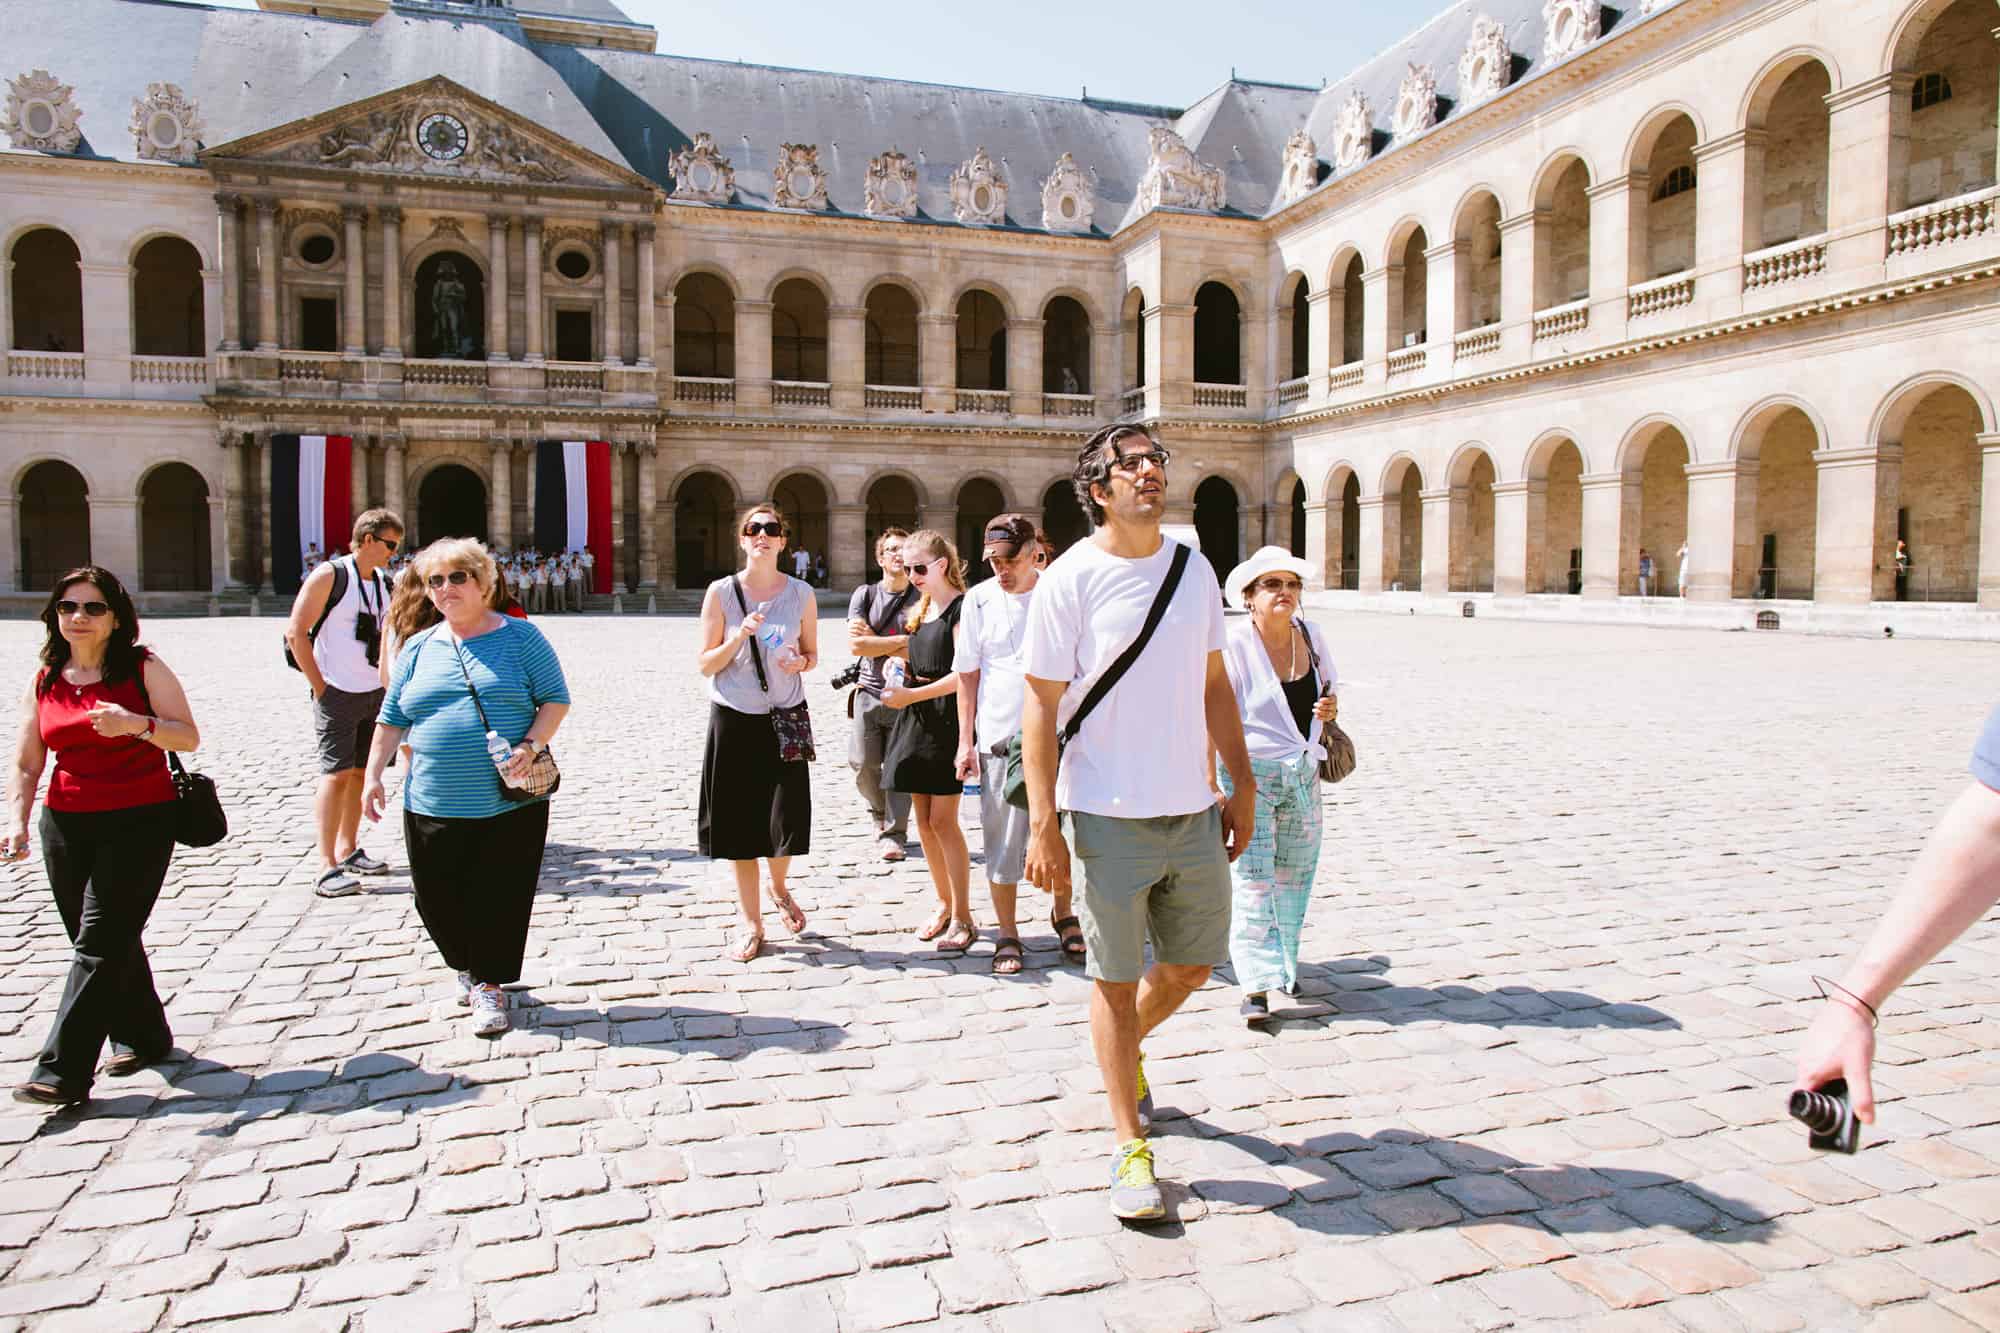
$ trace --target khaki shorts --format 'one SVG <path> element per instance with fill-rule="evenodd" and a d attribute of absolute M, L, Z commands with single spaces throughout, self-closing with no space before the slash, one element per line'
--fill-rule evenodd
<path fill-rule="evenodd" d="M 1155 961 L 1171 965 L 1211 966 L 1227 960 L 1233 892 L 1218 808 L 1190 815 L 1127 819 L 1080 812 L 1065 813 L 1072 848 L 1081 865 L 1080 918 L 1087 949 L 1086 975 L 1110 982 L 1137 982 L 1143 977 L 1145 944 L 1150 933 Z"/>
<path fill-rule="evenodd" d="M 983 753 L 980 757 L 980 803 L 982 823 L 984 868 L 988 883 L 1019 884 L 1024 876 L 1029 828 L 1028 812 L 1008 802 L 1004 795 L 1007 759 Z"/>

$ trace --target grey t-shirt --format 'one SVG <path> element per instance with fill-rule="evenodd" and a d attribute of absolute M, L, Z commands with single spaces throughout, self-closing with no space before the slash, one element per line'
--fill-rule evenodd
<path fill-rule="evenodd" d="M 771 651 L 761 653 L 768 690 L 759 681 L 747 640 L 729 664 L 708 680 L 710 699 L 743 714 L 765 714 L 775 707 L 791 707 L 805 700 L 802 676 L 776 669 Z M 785 645 L 797 649 L 805 610 L 812 596 L 809 586 L 787 575 L 784 589 L 771 602 L 764 624 L 783 631 Z M 730 575 L 712 585 L 717 590 L 723 612 L 725 636 L 734 632 L 744 617 L 744 609 L 731 585 L 740 587 L 739 576 Z M 753 611 L 757 604 L 753 598 L 748 605 Z"/>
<path fill-rule="evenodd" d="M 915 599 L 915 589 L 907 584 L 903 593 L 891 592 L 883 582 L 858 587 L 850 599 L 848 620 L 861 619 L 878 635 L 894 635 L 903 633 L 902 619 Z M 887 657 L 860 657 L 858 687 L 870 695 L 879 696 L 885 683 L 883 673 Z"/>

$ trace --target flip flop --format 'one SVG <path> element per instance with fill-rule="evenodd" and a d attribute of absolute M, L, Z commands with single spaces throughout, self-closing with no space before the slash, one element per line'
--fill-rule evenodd
<path fill-rule="evenodd" d="M 739 936 L 737 945 L 731 952 L 730 957 L 736 962 L 747 963 L 755 959 L 761 951 L 766 940 L 761 929 L 746 931 Z"/>
<path fill-rule="evenodd" d="M 772 902 L 778 909 L 785 926 L 792 935 L 796 936 L 802 933 L 807 923 L 806 915 L 798 906 L 789 892 L 772 887 L 771 892 Z"/>
<path fill-rule="evenodd" d="M 1012 937 L 1004 937 L 996 942 L 992 960 L 992 972 L 997 975 L 1015 975 L 1021 972 L 1024 966 L 1025 952 L 1022 940 Z"/>
<path fill-rule="evenodd" d="M 915 936 L 921 941 L 928 942 L 936 939 L 950 927 L 951 919 L 948 910 L 942 910 L 939 915 L 917 931 Z"/>
<path fill-rule="evenodd" d="M 953 921 L 943 939 L 939 940 L 937 946 L 940 951 L 962 953 L 969 949 L 978 937 L 978 930 L 974 923 L 967 921 Z M 963 932 L 963 942 L 957 942 L 961 931 Z"/>
<path fill-rule="evenodd" d="M 1059 940 L 1063 954 L 1068 961 L 1083 962 L 1087 953 L 1087 947 L 1080 926 L 1079 917 L 1072 915 L 1058 919 L 1052 913 L 1050 923 Z"/>

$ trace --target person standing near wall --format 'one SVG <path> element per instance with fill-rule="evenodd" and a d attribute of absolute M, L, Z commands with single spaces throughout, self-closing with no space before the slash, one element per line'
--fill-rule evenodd
<path fill-rule="evenodd" d="M 908 637 L 900 624 L 910 601 L 915 597 L 902 559 L 902 544 L 908 534 L 901 528 L 889 527 L 876 540 L 876 560 L 883 573 L 879 583 L 863 585 L 850 598 L 848 621 L 849 649 L 858 659 L 860 672 L 852 699 L 849 763 L 856 773 L 856 785 L 873 818 L 879 859 L 892 863 L 904 860 L 910 802 L 908 794 L 884 790 L 881 777 L 883 751 L 896 714 L 881 707 L 885 661 L 905 654 Z"/>

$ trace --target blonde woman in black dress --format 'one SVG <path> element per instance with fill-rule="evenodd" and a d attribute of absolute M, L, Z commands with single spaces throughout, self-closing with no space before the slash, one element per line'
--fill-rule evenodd
<path fill-rule="evenodd" d="M 969 901 L 969 851 L 957 816 L 963 784 L 957 775 L 958 724 L 956 699 L 957 677 L 952 668 L 965 583 L 963 566 L 952 543 L 936 530 L 919 530 L 903 540 L 904 569 L 921 596 L 908 622 L 906 678 L 883 689 L 880 703 L 899 712 L 884 750 L 882 786 L 912 795 L 912 816 L 939 901 L 936 915 L 917 932 L 920 940 L 937 940 L 941 950 L 963 952 L 977 939 Z"/>

